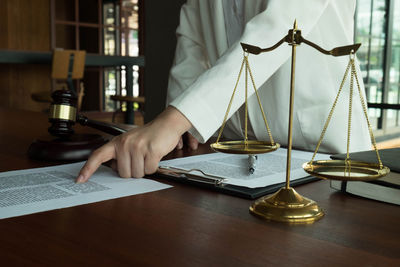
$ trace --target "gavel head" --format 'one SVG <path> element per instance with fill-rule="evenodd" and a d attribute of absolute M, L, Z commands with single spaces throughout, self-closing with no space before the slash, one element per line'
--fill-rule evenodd
<path fill-rule="evenodd" d="M 72 135 L 74 131 L 72 127 L 75 123 L 76 119 L 76 110 L 77 96 L 73 91 L 69 90 L 57 90 L 52 93 L 53 102 L 51 104 L 50 108 L 49 121 L 51 125 L 48 129 L 49 133 L 54 136 L 62 138 L 66 138 Z"/>

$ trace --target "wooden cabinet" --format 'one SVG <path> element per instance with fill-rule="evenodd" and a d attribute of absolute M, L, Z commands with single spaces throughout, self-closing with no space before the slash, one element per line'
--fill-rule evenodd
<path fill-rule="evenodd" d="M 85 95 L 82 106 L 83 110 L 96 112 L 107 117 L 111 117 L 107 112 L 112 112 L 120 107 L 118 102 L 113 102 L 109 97 L 114 94 L 122 94 L 137 96 L 144 94 L 139 78 L 140 68 L 133 65 L 138 64 L 143 66 L 143 59 L 135 60 L 139 54 L 141 43 L 139 27 L 141 17 L 139 16 L 141 0 L 31 0 L 3 0 L 0 12 L 0 47 L 1 51 L 0 66 L 0 106 L 37 111 L 48 109 L 48 103 L 39 103 L 32 100 L 31 95 L 36 92 L 49 91 L 56 89 L 50 77 L 51 69 L 49 55 L 54 49 L 63 49 L 84 50 L 88 53 L 84 76 Z M 127 75 L 127 68 L 133 72 Z M 133 111 L 133 105 L 126 109 Z M 35 63 L 44 63 L 39 66 Z"/>
<path fill-rule="evenodd" d="M 140 4 L 139 0 L 51 0 L 51 46 L 53 50 L 58 48 L 84 50 L 89 54 L 117 56 L 127 56 L 134 57 L 139 55 L 141 40 L 139 40 L 139 18 Z M 85 87 L 85 97 L 83 101 L 82 110 L 89 111 L 112 112 L 118 109 L 123 108 L 132 113 L 139 103 L 131 103 L 126 107 L 121 107 L 121 102 L 116 102 L 111 99 L 111 95 L 143 96 L 144 92 L 140 89 L 139 68 L 131 65 L 116 65 L 107 67 L 97 66 L 86 67 L 83 80 Z M 127 67 L 133 74 L 127 75 Z M 134 80 L 126 82 L 129 78 Z"/>
<path fill-rule="evenodd" d="M 46 51 L 50 51 L 50 30 L 49 23 L 50 19 L 49 4 L 49 0 L 37 0 L 33 1 L 27 0 L 2 0 L 0 11 L 0 49 L 5 50 Z M 51 84 L 49 79 L 51 70 L 49 65 L 31 66 L 33 65 L 0 64 L 0 105 L 6 107 L 13 107 L 21 109 L 39 111 L 48 108 L 48 104 L 34 102 L 31 98 L 31 94 L 45 90 L 50 91 Z"/>

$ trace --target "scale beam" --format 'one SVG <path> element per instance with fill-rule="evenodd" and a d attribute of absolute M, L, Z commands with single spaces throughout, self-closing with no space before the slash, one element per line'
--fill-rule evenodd
<path fill-rule="evenodd" d="M 345 46 L 336 47 L 330 50 L 326 50 L 322 48 L 316 44 L 302 37 L 300 29 L 295 31 L 291 29 L 286 36 L 282 38 L 279 42 L 272 46 L 267 48 L 262 48 L 244 43 L 241 44 L 243 51 L 253 54 L 258 55 L 258 54 L 271 51 L 277 48 L 285 42 L 292 44 L 301 45 L 299 44 L 304 43 L 312 47 L 322 53 L 327 55 L 338 56 L 350 55 L 352 53 L 356 53 L 361 45 L 361 43 L 354 44 Z"/>

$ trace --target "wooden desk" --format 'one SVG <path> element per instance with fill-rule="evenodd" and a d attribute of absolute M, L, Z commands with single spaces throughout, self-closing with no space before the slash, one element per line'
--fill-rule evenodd
<path fill-rule="evenodd" d="M 291 225 L 263 221 L 249 214 L 250 201 L 172 182 L 174 188 L 166 190 L 25 216 L 0 220 L 0 261 L 2 266 L 18 265 L 81 266 L 148 266 L 290 266 L 400 266 L 400 207 L 350 196 L 331 190 L 327 181 L 321 181 L 297 187 L 298 192 L 318 202 L 326 212 L 325 217 L 311 225 Z M 46 166 L 53 164 L 29 160 L 26 156 L 28 146 L 38 135 L 45 134 L 48 126 L 44 114 L 0 109 L 0 171 Z M 77 127 L 79 131 L 88 130 Z"/>

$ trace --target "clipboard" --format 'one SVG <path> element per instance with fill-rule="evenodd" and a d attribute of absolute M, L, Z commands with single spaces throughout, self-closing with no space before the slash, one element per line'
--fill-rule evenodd
<path fill-rule="evenodd" d="M 252 188 L 228 184 L 225 178 L 207 174 L 198 169 L 186 170 L 173 167 L 162 166 L 158 168 L 157 176 L 171 180 L 207 189 L 234 196 L 253 200 L 265 195 L 273 193 L 285 186 L 285 182 L 266 186 L 264 187 Z M 308 176 L 291 181 L 291 187 L 296 186 L 319 180 L 319 178 Z"/>

